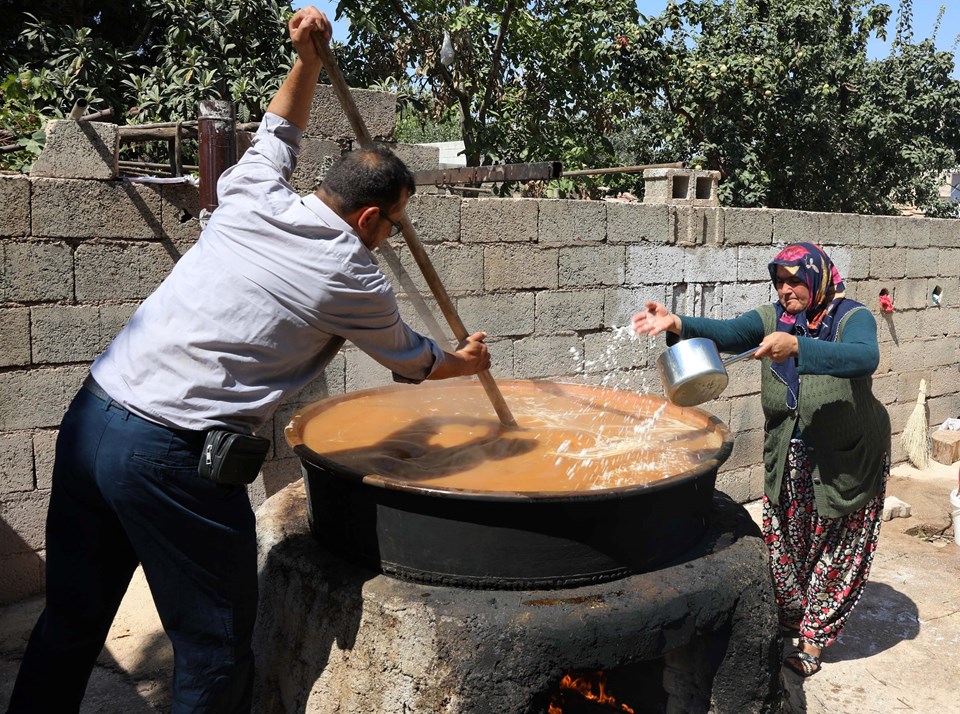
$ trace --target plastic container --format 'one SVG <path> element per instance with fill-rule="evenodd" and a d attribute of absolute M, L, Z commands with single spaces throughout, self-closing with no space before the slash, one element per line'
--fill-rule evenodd
<path fill-rule="evenodd" d="M 960 545 L 960 495 L 958 495 L 958 489 L 954 489 L 950 495 L 952 510 L 952 514 L 954 533 L 955 544 Z"/>

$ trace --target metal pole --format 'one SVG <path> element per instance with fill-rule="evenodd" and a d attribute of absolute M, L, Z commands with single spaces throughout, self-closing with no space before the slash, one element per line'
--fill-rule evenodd
<path fill-rule="evenodd" d="M 218 205 L 216 189 L 219 177 L 228 168 L 236 163 L 236 156 L 234 126 L 235 120 L 232 102 L 223 100 L 205 100 L 200 102 L 198 119 L 200 184 L 199 185 L 201 224 L 205 223 L 206 219 Z"/>

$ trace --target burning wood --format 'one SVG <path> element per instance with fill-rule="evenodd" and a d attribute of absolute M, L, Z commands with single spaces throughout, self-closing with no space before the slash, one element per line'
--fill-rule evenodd
<path fill-rule="evenodd" d="M 595 671 L 578 675 L 567 673 L 562 677 L 559 687 L 559 694 L 552 698 L 548 708 L 548 714 L 576 714 L 576 712 L 592 712 L 597 711 L 624 712 L 628 714 L 634 714 L 634 709 L 625 704 L 618 704 L 617 700 L 607 692 L 607 678 L 605 673 L 601 671 Z"/>

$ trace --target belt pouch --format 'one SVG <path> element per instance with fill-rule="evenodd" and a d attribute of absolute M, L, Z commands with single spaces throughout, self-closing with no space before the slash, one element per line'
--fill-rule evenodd
<path fill-rule="evenodd" d="M 217 484 L 234 485 L 244 485 L 252 483 L 259 473 L 270 446 L 270 439 L 222 430 L 214 429 L 207 433 L 198 469 L 200 476 Z"/>

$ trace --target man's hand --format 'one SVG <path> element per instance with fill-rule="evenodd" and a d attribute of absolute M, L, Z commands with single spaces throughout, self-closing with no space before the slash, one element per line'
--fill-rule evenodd
<path fill-rule="evenodd" d="M 332 27 L 325 14 L 311 6 L 307 6 L 297 11 L 291 18 L 288 24 L 288 28 L 291 40 L 301 60 L 306 63 L 315 63 L 320 60 L 311 36 L 316 31 L 325 41 L 329 42 L 332 36 Z"/>
<path fill-rule="evenodd" d="M 759 347 L 753 356 L 753 359 L 761 359 L 767 356 L 775 362 L 782 362 L 791 357 L 798 355 L 798 339 L 795 335 L 784 332 L 773 332 L 764 337 Z"/>
<path fill-rule="evenodd" d="M 458 345 L 458 349 L 454 352 L 448 352 L 445 361 L 427 378 L 433 380 L 445 379 L 453 377 L 473 375 L 485 370 L 489 369 L 491 362 L 488 349 L 484 341 L 487 335 L 481 331 L 471 335 Z"/>

